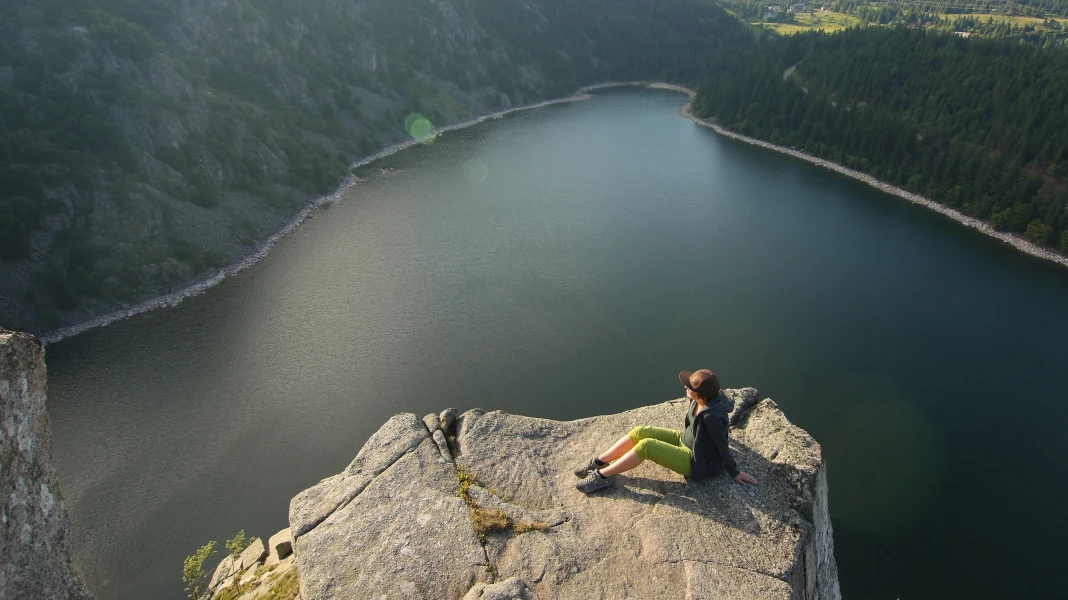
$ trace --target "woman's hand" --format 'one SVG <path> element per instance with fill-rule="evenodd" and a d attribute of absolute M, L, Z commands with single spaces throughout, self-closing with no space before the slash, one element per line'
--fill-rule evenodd
<path fill-rule="evenodd" d="M 745 472 L 740 472 L 738 476 L 734 478 L 737 483 L 742 485 L 751 484 L 756 484 L 757 482 L 755 478 L 749 474 Z"/>

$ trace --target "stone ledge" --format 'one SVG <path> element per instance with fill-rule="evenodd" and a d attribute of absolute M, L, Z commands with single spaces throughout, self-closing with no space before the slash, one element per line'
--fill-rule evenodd
<path fill-rule="evenodd" d="M 758 486 L 741 487 L 725 476 L 692 483 L 650 462 L 618 477 L 614 487 L 588 497 L 577 491 L 571 470 L 639 424 L 679 427 L 685 404 L 681 399 L 614 414 L 564 422 L 477 410 L 437 422 L 408 414 L 395 416 L 366 443 L 354 462 L 361 481 L 352 486 L 353 466 L 292 499 L 290 515 L 303 600 L 358 598 L 490 598 L 514 593 L 531 600 L 558 598 L 750 598 L 818 600 L 840 600 L 827 500 L 826 471 L 819 446 L 805 431 L 792 424 L 771 400 L 759 401 L 756 389 L 725 390 L 737 407 L 731 418 L 731 444 L 740 465 L 758 479 Z M 470 519 L 473 512 L 457 494 L 457 468 L 475 478 L 465 500 L 514 522 L 538 521 L 538 529 L 501 529 L 477 534 Z M 445 456 L 431 437 L 432 430 L 454 440 L 453 457 Z M 316 523 L 304 515 L 323 514 L 321 498 L 346 498 Z"/>

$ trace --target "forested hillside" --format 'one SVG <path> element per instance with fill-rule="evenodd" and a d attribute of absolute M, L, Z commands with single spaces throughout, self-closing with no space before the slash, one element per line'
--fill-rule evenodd
<path fill-rule="evenodd" d="M 895 26 L 854 29 L 836 35 L 758 36 L 710 0 L 394 0 L 187 0 L 43 0 L 33 3 L 0 0 L 0 324 L 39 331 L 173 290 L 243 255 L 292 217 L 305 201 L 336 188 L 355 160 L 406 137 L 404 118 L 416 112 L 441 126 L 502 108 L 570 94 L 581 86 L 609 80 L 659 79 L 684 83 L 702 81 L 694 111 L 739 132 L 790 145 L 858 169 L 1068 253 L 1068 114 L 1068 50 Z M 1012 5 L 1039 14 L 1061 12 L 1066 0 L 1036 0 Z M 905 8 L 900 2 L 839 6 L 852 11 Z"/>
<path fill-rule="evenodd" d="M 307 198 L 335 189 L 353 160 L 405 137 L 404 117 L 419 112 L 440 126 L 500 108 L 570 94 L 580 86 L 613 79 L 654 78 L 685 80 L 719 69 L 733 49 L 751 44 L 753 37 L 710 0 L 650 2 L 643 0 L 302 0 L 296 3 L 279 0 L 0 0 L 0 323 L 38 331 L 171 290 L 243 254 L 285 222 Z"/>
<path fill-rule="evenodd" d="M 901 28 L 867 28 L 832 35 L 808 34 L 777 39 L 752 49 L 731 66 L 705 78 L 694 104 L 695 113 L 742 133 L 800 149 L 862 171 L 993 224 L 998 229 L 1021 233 L 1033 242 L 1068 251 L 1068 51 Z"/>

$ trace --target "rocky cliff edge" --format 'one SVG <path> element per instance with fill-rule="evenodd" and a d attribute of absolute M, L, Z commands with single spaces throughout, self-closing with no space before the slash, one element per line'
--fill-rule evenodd
<path fill-rule="evenodd" d="M 588 497 L 576 490 L 572 469 L 605 448 L 638 423 L 678 428 L 684 408 L 682 399 L 615 414 L 565 422 L 475 410 L 457 416 L 451 409 L 438 415 L 397 414 L 374 434 L 344 471 L 299 494 L 290 504 L 290 519 L 302 600 L 369 598 L 526 599 L 716 598 L 838 600 L 840 596 L 827 501 L 827 474 L 819 445 L 803 430 L 791 424 L 772 400 L 759 401 L 756 389 L 726 390 L 737 403 L 732 418 L 731 445 L 741 466 L 761 482 L 744 488 L 724 476 L 692 484 L 651 462 L 618 477 L 615 486 Z"/>
<path fill-rule="evenodd" d="M 31 335 L 0 330 L 0 503 L 2 507 L 0 518 L 0 599 L 52 599 L 91 600 L 91 596 L 81 584 L 72 565 L 67 514 L 51 460 L 51 429 L 46 407 L 46 375 L 42 343 Z"/>

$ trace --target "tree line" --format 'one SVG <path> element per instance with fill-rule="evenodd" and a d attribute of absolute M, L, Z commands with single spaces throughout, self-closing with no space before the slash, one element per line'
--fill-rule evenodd
<path fill-rule="evenodd" d="M 832 35 L 818 32 L 771 40 L 744 53 L 729 67 L 704 78 L 694 102 L 694 113 L 742 133 L 799 149 L 861 171 L 992 224 L 995 228 L 1024 234 L 1030 241 L 1068 253 L 1068 51 L 983 39 L 967 39 L 938 32 L 904 28 L 859 28 Z M 788 67 L 797 67 L 786 77 Z"/>

